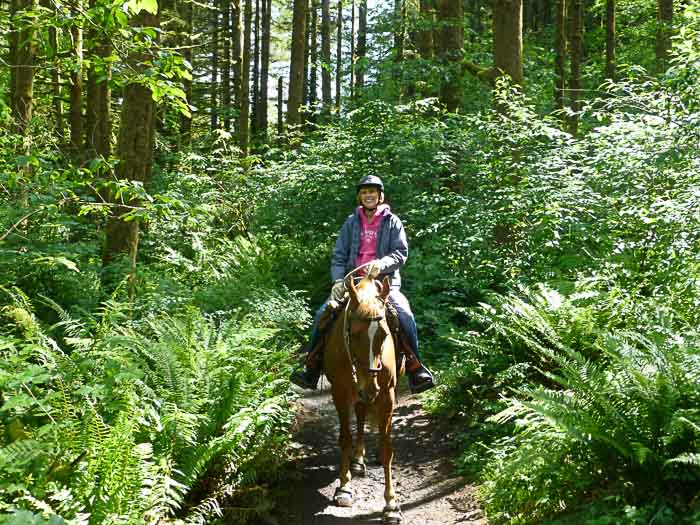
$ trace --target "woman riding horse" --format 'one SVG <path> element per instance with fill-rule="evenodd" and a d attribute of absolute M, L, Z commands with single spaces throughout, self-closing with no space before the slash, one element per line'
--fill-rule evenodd
<path fill-rule="evenodd" d="M 397 312 L 401 335 L 407 339 L 408 345 L 398 345 L 407 358 L 406 368 L 412 393 L 422 392 L 434 387 L 434 379 L 429 370 L 420 363 L 416 323 L 407 299 L 400 291 L 401 281 L 399 269 L 406 261 L 408 254 L 407 238 L 401 220 L 390 211 L 389 205 L 384 203 L 384 185 L 379 177 L 370 175 L 362 178 L 357 185 L 358 208 L 348 217 L 340 231 L 331 259 L 331 275 L 334 283 L 329 297 L 317 311 L 312 330 L 310 343 L 307 347 L 311 354 L 306 361 L 306 368 L 292 374 L 291 381 L 304 388 L 316 389 L 321 372 L 322 365 L 320 340 L 319 321 L 330 300 L 340 301 L 346 293 L 344 276 L 358 267 L 366 265 L 368 276 L 374 278 L 389 276 L 391 288 L 388 299 Z"/>

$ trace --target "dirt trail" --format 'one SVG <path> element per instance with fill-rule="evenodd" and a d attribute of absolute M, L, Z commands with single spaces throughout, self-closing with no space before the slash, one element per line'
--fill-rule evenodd
<path fill-rule="evenodd" d="M 271 521 L 287 525 L 319 525 L 380 524 L 383 505 L 383 470 L 376 460 L 376 432 L 370 428 L 367 437 L 367 476 L 363 478 L 354 477 L 351 483 L 355 493 L 355 502 L 352 508 L 335 507 L 331 498 L 338 483 L 338 432 L 337 417 L 329 394 L 328 383 L 324 382 L 321 392 L 304 393 L 300 400 L 299 415 L 294 440 L 296 456 L 291 467 L 295 473 L 286 483 Z M 393 439 L 395 453 L 393 469 L 396 489 L 404 518 L 403 525 L 447 525 L 452 524 L 485 525 L 486 521 L 474 502 L 473 487 L 453 473 L 449 460 L 453 455 L 450 445 L 450 436 L 446 429 L 440 428 L 422 410 L 419 397 L 412 397 L 400 390 L 398 406 L 394 414 Z"/>

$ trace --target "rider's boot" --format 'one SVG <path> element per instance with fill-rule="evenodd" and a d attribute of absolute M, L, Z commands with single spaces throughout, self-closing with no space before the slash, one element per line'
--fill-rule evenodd
<path fill-rule="evenodd" d="M 407 345 L 401 345 L 404 354 L 406 358 L 406 370 L 408 377 L 409 387 L 412 394 L 420 393 L 429 390 L 435 386 L 435 381 L 431 372 L 420 362 L 418 358 L 410 349 Z"/>
<path fill-rule="evenodd" d="M 290 377 L 290 381 L 300 387 L 313 390 L 317 389 L 318 381 L 319 381 L 322 369 L 322 356 L 321 345 L 317 345 L 307 356 L 304 370 L 296 370 Z"/>

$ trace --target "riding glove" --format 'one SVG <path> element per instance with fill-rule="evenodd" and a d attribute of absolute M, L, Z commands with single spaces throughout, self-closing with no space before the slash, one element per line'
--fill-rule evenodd
<path fill-rule="evenodd" d="M 343 279 L 339 279 L 334 282 L 330 295 L 332 299 L 338 302 L 342 301 L 345 294 L 345 285 Z"/>

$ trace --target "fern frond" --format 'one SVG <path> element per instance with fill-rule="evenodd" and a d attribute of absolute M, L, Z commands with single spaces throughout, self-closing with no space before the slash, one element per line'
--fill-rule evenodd
<path fill-rule="evenodd" d="M 39 295 L 41 302 L 49 307 L 58 314 L 60 321 L 51 326 L 51 329 L 57 328 L 61 328 L 66 335 L 65 340 L 70 346 L 79 351 L 87 351 L 92 345 L 94 341 L 84 321 L 78 319 L 74 319 L 63 307 L 47 296 Z"/>
<path fill-rule="evenodd" d="M 46 453 L 46 445 L 33 439 L 20 439 L 0 448 L 0 465 L 5 466 L 11 466 L 20 464 L 31 461 L 35 457 L 42 455 Z"/>
<path fill-rule="evenodd" d="M 674 464 L 682 464 L 696 467 L 700 467 L 700 453 L 683 453 L 669 460 L 664 463 L 664 467 Z"/>

